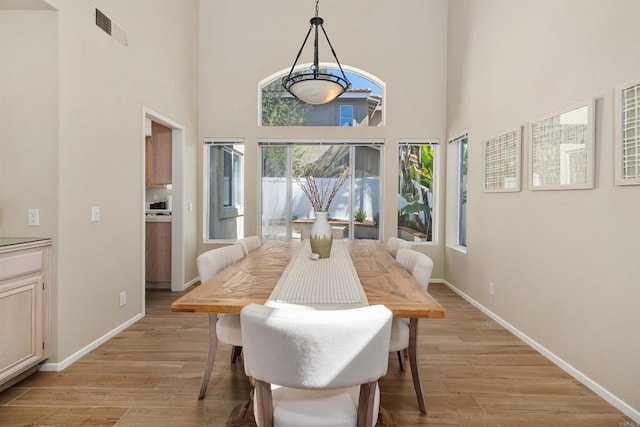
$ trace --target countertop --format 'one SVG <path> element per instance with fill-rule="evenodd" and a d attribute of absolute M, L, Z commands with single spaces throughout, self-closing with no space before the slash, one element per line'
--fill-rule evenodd
<path fill-rule="evenodd" d="M 145 222 L 149 223 L 154 222 L 154 223 L 161 222 L 172 222 L 172 216 L 170 215 L 145 215 Z"/>
<path fill-rule="evenodd" d="M 31 238 L 9 237 L 0 237 L 0 247 L 4 247 L 8 246 L 17 245 L 28 243 L 32 243 L 42 241 L 51 240 L 48 238 Z"/>

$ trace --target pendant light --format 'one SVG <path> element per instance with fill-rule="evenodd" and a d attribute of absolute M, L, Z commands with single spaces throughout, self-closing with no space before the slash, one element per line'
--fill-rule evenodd
<path fill-rule="evenodd" d="M 310 19 L 310 27 L 294 62 L 288 77 L 283 81 L 283 85 L 286 90 L 301 101 L 309 104 L 318 105 L 328 103 L 334 100 L 352 86 L 347 78 L 338 60 L 334 50 L 323 26 L 323 19 L 318 16 L 318 6 L 319 0 L 316 0 L 316 12 L 314 17 Z M 319 28 L 321 28 L 338 67 L 342 75 L 331 74 L 326 70 L 320 70 L 318 58 L 318 38 Z M 314 58 L 312 66 L 307 70 L 294 72 L 296 64 L 303 50 L 312 30 L 315 30 L 314 45 Z"/>

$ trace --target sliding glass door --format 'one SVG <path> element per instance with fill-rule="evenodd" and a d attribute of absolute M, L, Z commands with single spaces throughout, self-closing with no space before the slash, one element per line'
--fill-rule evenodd
<path fill-rule="evenodd" d="M 331 202 L 329 213 L 329 219 L 332 226 L 342 228 L 344 238 L 365 239 L 379 239 L 379 229 L 381 205 L 380 200 L 381 189 L 380 176 L 381 145 L 362 143 L 265 143 L 261 144 L 261 237 L 267 239 L 279 239 L 300 238 L 305 231 L 309 229 L 314 220 L 314 211 L 308 199 L 294 178 L 303 171 L 314 177 L 319 189 L 332 188 L 341 170 L 345 167 L 349 167 L 349 177 L 342 185 Z"/>

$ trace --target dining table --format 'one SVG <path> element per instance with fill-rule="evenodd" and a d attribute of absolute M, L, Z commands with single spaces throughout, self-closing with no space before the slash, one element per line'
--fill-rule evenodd
<path fill-rule="evenodd" d="M 261 246 L 172 303 L 172 312 L 239 314 L 242 308 L 252 303 L 261 304 L 293 303 L 299 305 L 309 305 L 317 309 L 349 308 L 355 306 L 382 304 L 390 310 L 395 318 L 408 318 L 410 327 L 408 354 L 413 383 L 420 411 L 426 414 L 427 408 L 418 369 L 417 352 L 418 320 L 422 318 L 444 318 L 445 310 L 413 277 L 385 248 L 378 240 L 350 240 L 334 239 L 331 254 L 327 259 L 317 259 L 311 258 L 308 240 L 266 240 Z M 305 289 L 324 289 L 325 285 L 314 283 L 333 280 L 336 276 L 355 279 L 356 286 L 346 281 L 335 289 L 300 297 L 294 290 L 288 289 L 286 284 L 304 282 L 308 276 L 310 285 Z M 216 331 L 210 332 L 210 340 L 216 340 Z M 342 296 L 340 288 L 348 289 Z M 334 300 L 324 301 L 325 297 Z"/>

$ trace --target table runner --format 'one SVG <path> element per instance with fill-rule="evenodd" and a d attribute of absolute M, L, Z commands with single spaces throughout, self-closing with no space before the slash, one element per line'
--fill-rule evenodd
<path fill-rule="evenodd" d="M 300 249 L 290 261 L 275 287 L 269 299 L 271 303 L 303 304 L 326 308 L 343 308 L 368 306 L 368 302 L 354 266 L 342 240 L 333 240 L 331 253 L 329 258 L 312 260 L 309 239 L 303 241 Z"/>

